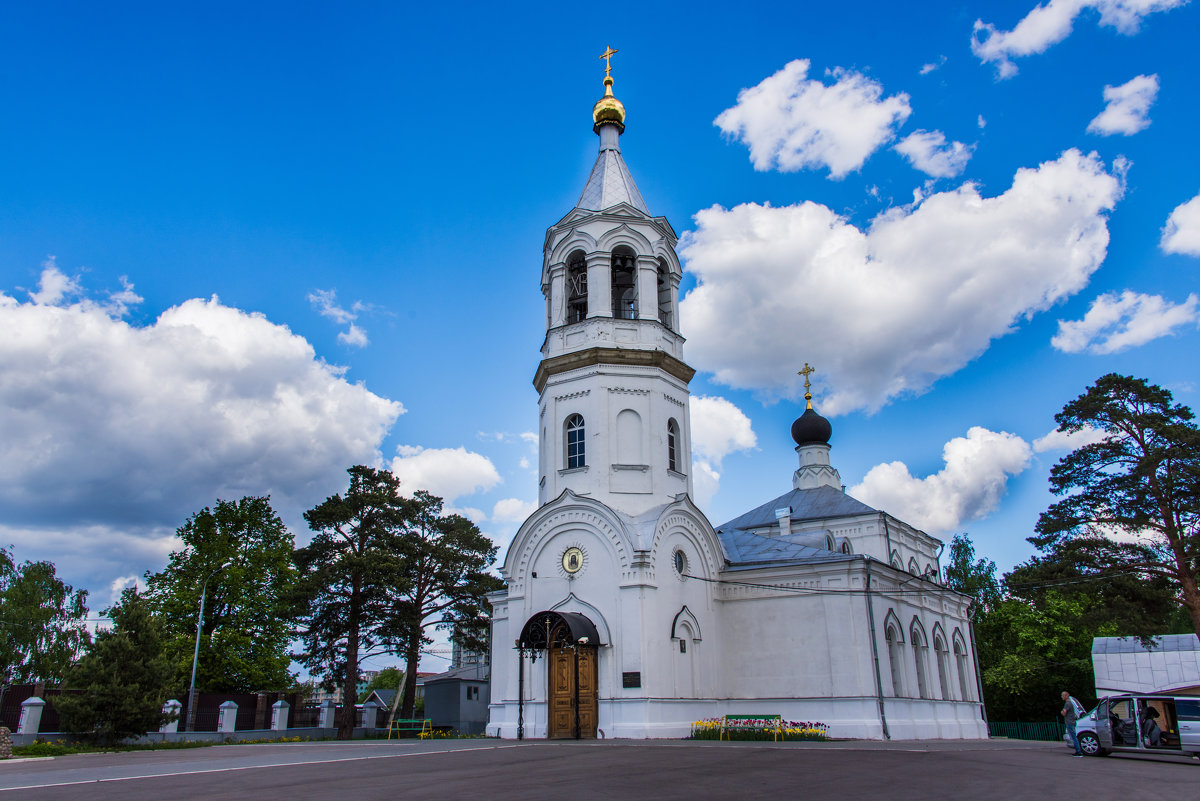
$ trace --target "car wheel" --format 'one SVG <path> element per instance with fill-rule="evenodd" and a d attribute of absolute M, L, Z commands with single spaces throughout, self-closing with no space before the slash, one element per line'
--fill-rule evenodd
<path fill-rule="evenodd" d="M 1093 733 L 1085 732 L 1078 736 L 1081 751 L 1088 756 L 1099 756 L 1103 754 L 1097 737 Z"/>

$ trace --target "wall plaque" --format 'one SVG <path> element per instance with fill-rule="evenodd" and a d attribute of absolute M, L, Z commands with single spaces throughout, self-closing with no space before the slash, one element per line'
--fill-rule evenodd
<path fill-rule="evenodd" d="M 640 672 L 622 672 L 623 688 L 641 688 L 641 676 Z"/>

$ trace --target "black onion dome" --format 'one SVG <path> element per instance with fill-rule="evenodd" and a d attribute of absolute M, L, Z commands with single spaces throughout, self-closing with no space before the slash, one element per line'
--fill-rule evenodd
<path fill-rule="evenodd" d="M 811 408 L 807 408 L 803 415 L 795 420 L 791 427 L 791 436 L 798 446 L 812 444 L 828 444 L 832 433 L 832 428 L 830 422 Z"/>

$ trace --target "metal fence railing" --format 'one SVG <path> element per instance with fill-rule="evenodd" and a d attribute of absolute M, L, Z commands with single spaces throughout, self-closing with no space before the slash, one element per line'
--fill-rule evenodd
<path fill-rule="evenodd" d="M 989 722 L 989 736 L 1025 740 L 1056 741 L 1062 740 L 1065 735 L 1065 726 L 1060 722 L 994 722 Z"/>

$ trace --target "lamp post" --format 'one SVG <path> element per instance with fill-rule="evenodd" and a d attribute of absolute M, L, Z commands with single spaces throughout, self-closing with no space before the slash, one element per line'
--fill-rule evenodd
<path fill-rule="evenodd" d="M 230 565 L 231 561 L 226 561 L 213 570 L 205 580 L 203 584 L 197 621 L 195 646 L 188 699 L 188 718 L 185 730 L 192 733 L 195 729 L 197 706 L 195 692 L 196 675 L 206 593 L 207 584 L 216 573 Z"/>

